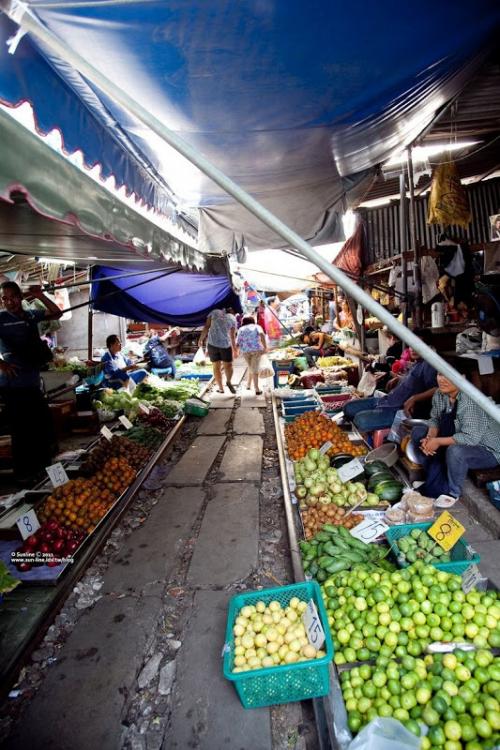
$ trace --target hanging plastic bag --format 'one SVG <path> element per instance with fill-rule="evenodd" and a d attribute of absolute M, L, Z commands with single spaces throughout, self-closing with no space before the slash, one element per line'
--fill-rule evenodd
<path fill-rule="evenodd" d="M 392 718 L 385 718 L 377 717 L 370 722 L 357 736 L 348 746 L 348 750 L 418 750 L 421 743 L 421 738 L 416 736 L 408 730 L 398 721 Z"/>
<path fill-rule="evenodd" d="M 205 351 L 204 351 L 202 347 L 199 347 L 193 359 L 193 364 L 198 365 L 202 365 L 206 363 L 207 359 L 207 355 Z"/>
<path fill-rule="evenodd" d="M 273 376 L 274 372 L 272 364 L 269 358 L 266 354 L 263 354 L 260 359 L 259 368 L 259 377 L 264 378 L 268 378 Z"/>

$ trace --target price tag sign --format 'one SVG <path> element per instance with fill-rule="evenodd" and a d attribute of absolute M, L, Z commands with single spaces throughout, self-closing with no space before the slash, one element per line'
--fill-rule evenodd
<path fill-rule="evenodd" d="M 316 648 L 317 650 L 322 648 L 325 640 L 325 636 L 316 607 L 312 598 L 308 603 L 307 608 L 302 615 L 302 619 L 310 644 Z"/>
<path fill-rule="evenodd" d="M 27 539 L 27 538 L 33 534 L 40 528 L 40 524 L 36 514 L 34 510 L 29 510 L 24 514 L 17 519 L 16 523 L 20 531 L 23 540 Z"/>
<path fill-rule="evenodd" d="M 150 407 L 143 403 L 139 403 L 139 408 L 143 413 L 148 414 L 150 413 Z"/>
<path fill-rule="evenodd" d="M 338 477 L 344 484 L 350 480 L 354 477 L 362 474 L 364 470 L 362 465 L 359 459 L 355 458 L 352 460 L 345 464 L 338 469 Z"/>
<path fill-rule="evenodd" d="M 345 412 L 341 411 L 331 417 L 331 421 L 335 423 L 336 423 L 342 420 Z"/>
<path fill-rule="evenodd" d="M 364 518 L 366 519 L 357 525 L 350 531 L 351 535 L 367 544 L 377 541 L 378 538 L 384 534 L 389 527 L 383 520 L 375 518 Z"/>
<path fill-rule="evenodd" d="M 332 443 L 329 441 L 328 441 L 324 443 L 319 450 L 322 455 L 326 454 L 331 447 L 332 447 Z"/>
<path fill-rule="evenodd" d="M 121 415 L 119 418 L 120 423 L 124 426 L 127 430 L 132 428 L 133 426 L 131 422 L 125 415 Z"/>
<path fill-rule="evenodd" d="M 472 563 L 462 575 L 462 589 L 465 594 L 469 593 L 479 582 L 482 578 L 481 574 L 477 565 Z"/>
<path fill-rule="evenodd" d="M 112 432 L 111 431 L 108 427 L 104 426 L 100 429 L 100 434 L 108 440 L 111 441 L 113 436 Z"/>
<path fill-rule="evenodd" d="M 48 467 L 46 467 L 46 471 L 52 483 L 53 487 L 58 487 L 65 484 L 69 481 L 67 474 L 61 462 L 59 462 Z"/>
<path fill-rule="evenodd" d="M 428 534 L 447 552 L 452 548 L 465 532 L 465 529 L 460 522 L 451 515 L 448 511 L 444 511 L 428 530 Z"/>

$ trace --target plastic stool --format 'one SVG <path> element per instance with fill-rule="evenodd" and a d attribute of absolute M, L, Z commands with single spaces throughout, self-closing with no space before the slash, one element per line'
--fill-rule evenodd
<path fill-rule="evenodd" d="M 294 368 L 294 361 L 280 361 L 272 360 L 272 364 L 274 372 L 273 380 L 273 384 L 274 388 L 278 388 L 280 385 L 279 381 L 280 377 L 286 376 L 288 382 L 288 376 L 292 373 Z"/>
<path fill-rule="evenodd" d="M 383 443 L 384 440 L 388 435 L 391 429 L 388 428 L 377 430 L 373 432 L 373 444 L 374 448 L 380 447 Z"/>

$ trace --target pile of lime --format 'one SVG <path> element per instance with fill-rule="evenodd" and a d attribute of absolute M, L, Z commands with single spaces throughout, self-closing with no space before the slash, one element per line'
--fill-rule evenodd
<path fill-rule="evenodd" d="M 430 563 L 434 561 L 440 563 L 451 562 L 450 554 L 444 551 L 427 532 L 421 529 L 412 529 L 409 535 L 403 537 L 397 540 L 399 555 L 404 561 L 410 564 L 420 560 L 426 563 Z"/>
<path fill-rule="evenodd" d="M 421 745 L 422 750 L 441 748 L 445 750 L 490 750 L 499 746 L 500 740 L 500 659 L 484 648 L 474 651 L 457 650 L 453 653 L 426 655 L 423 659 L 405 655 L 399 661 L 381 655 L 374 666 L 365 664 L 342 673 L 340 679 L 351 731 L 355 733 L 375 717 L 392 717 L 402 722 L 407 729 L 419 736 L 428 728 Z"/>
<path fill-rule="evenodd" d="M 419 561 L 408 568 L 391 572 L 367 570 L 363 565 L 329 576 L 321 587 L 335 648 L 335 661 L 338 665 L 370 659 L 377 656 L 388 657 L 420 656 L 431 642 L 448 642 L 467 641 L 479 648 L 500 648 L 500 603 L 496 592 L 473 590 L 466 594 L 462 591 L 462 578 Z"/>

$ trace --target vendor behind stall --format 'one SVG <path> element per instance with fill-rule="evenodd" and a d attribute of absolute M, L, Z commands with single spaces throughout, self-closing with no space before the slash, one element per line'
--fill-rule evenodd
<path fill-rule="evenodd" d="M 174 379 L 176 375 L 176 369 L 174 360 L 166 349 L 164 343 L 175 334 L 180 333 L 179 328 L 175 328 L 165 331 L 158 331 L 150 330 L 149 334 L 149 338 L 144 347 L 144 356 L 149 362 L 152 369 L 160 372 L 154 373 L 159 375 L 164 374 L 170 374 Z"/>
<path fill-rule="evenodd" d="M 315 330 L 312 326 L 307 326 L 304 331 L 301 338 L 303 343 L 306 345 L 303 352 L 307 359 L 308 363 L 311 367 L 315 365 L 315 360 L 320 357 L 329 356 L 333 356 L 339 352 L 333 341 L 332 336 L 322 331 Z"/>
<path fill-rule="evenodd" d="M 145 369 L 137 369 L 137 365 L 127 358 L 121 353 L 122 345 L 120 339 L 115 333 L 106 338 L 106 344 L 108 351 L 102 356 L 101 360 L 104 366 L 104 373 L 106 386 L 116 389 L 129 386 L 131 381 L 137 385 L 143 381 L 149 374 Z"/>
<path fill-rule="evenodd" d="M 386 396 L 361 399 L 351 401 L 344 407 L 344 414 L 347 419 L 353 422 L 360 431 L 367 432 L 391 427 L 397 411 L 403 408 L 408 416 L 427 416 L 429 411 L 417 413 L 429 403 L 437 387 L 436 370 L 422 358 L 416 350 L 411 349 L 412 367 L 404 379 Z M 426 328 L 413 331 L 424 343 L 429 343 L 432 334 Z"/>
<path fill-rule="evenodd" d="M 426 482 L 419 490 L 423 494 L 435 498 L 442 494 L 458 498 L 469 469 L 489 469 L 498 467 L 500 460 L 500 426 L 479 406 L 466 394 L 443 375 L 437 374 L 438 389 L 433 397 L 430 422 L 428 426 L 415 427 L 412 433 L 412 441 L 422 464 L 426 471 Z"/>
<path fill-rule="evenodd" d="M 28 310 L 23 308 L 23 293 L 15 282 L 6 282 L 1 285 L 1 298 L 4 309 L 0 311 L 0 393 L 5 406 L 5 412 L 12 438 L 12 450 L 14 474 L 17 480 L 29 485 L 45 467 L 51 463 L 52 451 L 55 442 L 49 407 L 41 389 L 40 370 L 45 367 L 52 358 L 49 346 L 40 340 L 37 325 L 40 321 L 55 320 L 61 317 L 62 313 L 55 303 L 44 295 L 40 287 L 31 287 L 25 298 L 41 300 L 45 310 Z"/>

